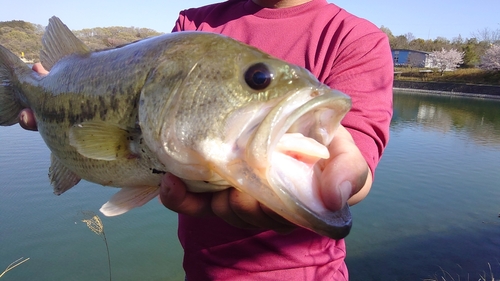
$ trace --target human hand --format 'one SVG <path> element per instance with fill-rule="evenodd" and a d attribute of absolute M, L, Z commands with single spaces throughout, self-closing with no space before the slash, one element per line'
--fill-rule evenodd
<path fill-rule="evenodd" d="M 213 193 L 194 193 L 188 192 L 184 183 L 178 178 L 170 174 L 163 176 L 160 192 L 160 200 L 164 206 L 178 213 L 199 217 L 215 215 L 221 218 L 231 225 L 241 228 L 258 228 L 271 229 L 281 233 L 289 232 L 296 227 L 247 194 L 233 188 Z M 348 131 L 342 126 L 340 126 L 335 137 L 329 147 L 330 153 L 330 158 L 319 163 L 323 171 L 320 181 L 320 194 L 325 207 L 333 211 L 340 210 L 349 200 L 349 204 L 354 204 L 362 200 L 371 187 L 372 179 L 367 164 Z"/>
<path fill-rule="evenodd" d="M 166 207 L 178 213 L 197 217 L 218 216 L 230 224 L 239 228 L 252 229 L 262 228 L 271 229 L 279 233 L 287 233 L 295 229 L 296 226 L 275 213 L 249 195 L 232 188 L 212 193 L 194 193 L 187 191 L 186 185 L 178 178 L 171 174 L 167 173 L 162 180 L 159 198 L 161 203 Z"/>
<path fill-rule="evenodd" d="M 37 127 L 36 120 L 33 113 L 31 109 L 27 108 L 24 108 L 19 114 L 19 123 L 21 127 L 27 130 L 37 131 Z M 45 69 L 41 63 L 35 63 L 32 68 L 32 70 L 43 76 L 47 75 L 49 72 Z"/>
<path fill-rule="evenodd" d="M 31 109 L 27 108 L 24 108 L 19 114 L 19 125 L 26 130 L 37 131 L 37 127 L 36 120 L 34 114 Z"/>
<path fill-rule="evenodd" d="M 330 158 L 320 163 L 323 172 L 320 179 L 320 195 L 326 208 L 332 211 L 340 210 L 346 203 L 352 206 L 364 199 L 370 190 L 373 179 L 367 163 L 354 141 L 348 130 L 340 125 L 329 147 Z"/>
<path fill-rule="evenodd" d="M 38 62 L 38 63 L 33 64 L 32 69 L 34 71 L 43 76 L 44 76 L 50 73 L 49 72 L 49 71 L 44 68 L 42 64 Z"/>

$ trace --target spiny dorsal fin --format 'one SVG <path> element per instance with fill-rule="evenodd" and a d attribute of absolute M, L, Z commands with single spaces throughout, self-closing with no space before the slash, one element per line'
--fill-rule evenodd
<path fill-rule="evenodd" d="M 82 179 L 72 171 L 71 171 L 65 166 L 51 153 L 51 165 L 49 169 L 49 178 L 51 183 L 53 187 L 54 194 L 60 195 L 74 186 Z"/>
<path fill-rule="evenodd" d="M 55 16 L 49 19 L 49 23 L 42 38 L 42 50 L 40 54 L 41 62 L 45 69 L 50 70 L 55 64 L 58 61 L 62 58 L 68 55 L 77 53 L 82 55 L 90 53 L 90 49 L 72 33 L 70 29 L 58 18 Z"/>

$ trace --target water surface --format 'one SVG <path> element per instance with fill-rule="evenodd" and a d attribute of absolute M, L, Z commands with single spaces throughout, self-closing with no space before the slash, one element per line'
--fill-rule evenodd
<path fill-rule="evenodd" d="M 348 265 L 352 280 L 419 280 L 442 275 L 441 268 L 451 274 L 455 280 L 478 280 L 483 271 L 489 273 L 488 262 L 498 279 L 500 275 L 500 119 L 500 101 L 396 93 L 394 102 L 395 114 L 391 127 L 391 140 L 377 171 L 375 183 L 368 198 L 353 208 L 354 226 L 348 238 Z M 91 231 L 81 221 L 81 211 L 90 210 L 98 214 L 98 209 L 117 190 L 83 182 L 61 196 L 53 196 L 47 177 L 50 154 L 37 133 L 25 131 L 16 126 L 0 128 L 0 262 L 0 271 L 10 263 L 21 257 L 30 257 L 28 261 L 6 274 L 4 280 L 109 280 L 106 249 L 102 238 Z M 154 200 L 145 206 L 121 216 L 110 218 L 101 216 L 110 250 L 113 280 L 183 280 L 182 251 L 176 236 L 177 216 Z"/>
<path fill-rule="evenodd" d="M 10 263 L 21 257 L 31 259 L 4 275 L 5 280 L 109 280 L 107 258 L 105 244 L 101 237 L 95 234 L 82 222 L 82 211 L 90 210 L 100 215 L 108 242 L 111 257 L 112 275 L 114 280 L 184 280 L 181 264 L 182 251 L 176 236 L 177 216 L 172 212 L 166 210 L 156 199 L 144 206 L 121 216 L 109 218 L 101 215 L 98 210 L 117 190 L 82 181 L 72 189 L 60 196 L 53 195 L 47 176 L 50 154 L 38 133 L 25 131 L 17 126 L 0 128 L 0 188 L 1 192 L 0 205 L 0 272 Z"/>
<path fill-rule="evenodd" d="M 488 262 L 497 278 L 500 277 L 500 166 L 500 102 L 490 100 L 396 93 L 394 97 L 394 117 L 391 126 L 391 140 L 377 171 L 374 185 L 368 198 L 360 204 L 352 208 L 355 224 L 352 233 L 347 239 L 348 251 L 347 263 L 353 280 L 420 280 L 427 278 L 444 276 L 442 270 L 448 272 L 456 280 L 478 280 L 480 276 L 490 272 Z M 446 280 L 452 280 L 448 275 Z"/>

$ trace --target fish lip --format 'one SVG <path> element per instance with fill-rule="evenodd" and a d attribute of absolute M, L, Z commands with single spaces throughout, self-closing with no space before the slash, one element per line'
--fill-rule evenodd
<path fill-rule="evenodd" d="M 262 168 L 268 166 L 269 162 L 262 161 L 264 156 L 269 158 L 281 137 L 288 132 L 292 133 L 295 132 L 303 133 L 306 137 L 311 137 L 323 145 L 327 145 L 331 142 L 331 138 L 327 139 L 315 135 L 310 132 L 298 131 L 295 129 L 290 130 L 293 126 L 297 128 L 300 127 L 300 118 L 313 111 L 323 109 L 331 109 L 338 113 L 336 118 L 330 123 L 338 125 L 340 121 L 350 109 L 351 105 L 351 101 L 349 97 L 340 91 L 333 90 L 325 86 L 315 88 L 309 87 L 300 89 L 288 95 L 277 104 L 273 108 L 262 121 L 249 141 L 249 148 L 247 151 L 247 159 L 258 165 Z M 337 129 L 330 126 L 329 131 Z M 331 124 L 322 124 L 329 127 Z"/>
<path fill-rule="evenodd" d="M 294 203 L 296 203 L 300 211 L 299 215 L 311 226 L 315 228 L 304 226 L 315 232 L 333 239 L 338 240 L 345 238 L 349 234 L 352 227 L 352 216 L 349 205 L 345 204 L 340 210 L 334 212 L 330 211 L 323 213 L 317 213 L 313 211 L 307 206 L 302 204 L 299 200 L 295 199 Z M 284 190 L 291 200 L 296 197 L 293 194 L 289 193 Z"/>
<path fill-rule="evenodd" d="M 280 138 L 287 132 L 292 132 L 301 126 L 300 122 L 306 122 L 300 118 L 317 110 L 330 109 L 338 112 L 337 120 L 330 122 L 338 125 L 351 106 L 350 98 L 342 93 L 324 86 L 316 88 L 312 87 L 301 89 L 287 96 L 269 112 L 260 125 L 250 141 L 246 156 L 263 178 L 267 178 L 271 161 L 272 153 L 275 149 Z M 314 210 L 305 204 L 284 186 L 275 185 L 273 189 L 275 194 L 283 203 L 281 207 L 293 209 L 286 218 L 291 221 L 325 236 L 335 239 L 342 239 L 349 234 L 352 224 L 352 217 L 347 203 L 340 211 L 333 212 L 326 209 L 322 211 Z M 318 135 L 311 136 L 311 132 L 306 132 L 304 136 L 311 137 L 326 146 L 331 142 L 332 138 L 325 138 Z M 335 130 L 337 126 L 331 127 L 331 123 L 323 125 L 329 130 Z M 274 184 L 268 181 L 269 186 Z"/>

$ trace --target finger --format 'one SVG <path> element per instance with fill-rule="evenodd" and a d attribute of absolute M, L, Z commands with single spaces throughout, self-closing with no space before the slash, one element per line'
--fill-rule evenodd
<path fill-rule="evenodd" d="M 369 169 L 366 161 L 357 147 L 348 131 L 341 126 L 335 137 L 329 147 L 330 153 L 330 158 L 324 167 L 320 180 L 320 194 L 324 204 L 329 209 L 333 211 L 339 210 L 346 204 L 348 199 L 363 187 L 368 177 Z"/>
<path fill-rule="evenodd" d="M 230 224 L 242 228 L 256 228 L 271 229 L 281 233 L 289 232 L 296 227 L 291 224 L 278 215 L 270 210 L 264 211 L 263 205 L 262 205 L 250 195 L 241 192 L 233 188 L 231 188 L 226 192 L 217 196 L 219 201 L 214 200 L 212 204 L 216 203 L 217 204 L 212 206 L 214 213 L 225 220 Z"/>
<path fill-rule="evenodd" d="M 37 131 L 37 127 L 36 120 L 33 113 L 31 109 L 27 108 L 24 108 L 19 114 L 19 123 L 21 127 L 27 130 L 36 131 Z"/>
<path fill-rule="evenodd" d="M 33 63 L 32 70 L 40 74 L 41 75 L 45 76 L 46 75 L 50 72 L 46 70 L 41 63 L 35 63 L 34 65 Z"/>
<path fill-rule="evenodd" d="M 162 179 L 159 197 L 161 203 L 169 209 L 178 213 L 194 216 L 202 216 L 213 215 L 210 206 L 211 194 L 207 193 L 194 193 L 188 192 L 185 184 L 177 177 L 169 173 L 167 173 Z"/>
<path fill-rule="evenodd" d="M 234 211 L 231 206 L 230 197 L 230 193 L 235 189 L 231 188 L 229 189 L 217 192 L 212 195 L 211 207 L 214 214 L 219 217 L 225 221 L 229 224 L 236 227 L 246 229 L 254 229 L 258 228 L 258 227 L 244 220 L 237 215 Z"/>
<path fill-rule="evenodd" d="M 289 226 L 289 224 L 285 225 L 280 221 L 286 221 L 278 215 L 273 212 L 269 212 L 276 215 L 271 216 L 263 210 L 262 205 L 255 199 L 251 196 L 245 193 L 239 191 L 235 189 L 231 189 L 229 193 L 229 202 L 231 208 L 238 217 L 242 220 L 252 225 L 265 229 L 279 230 Z M 277 220 L 273 217 L 279 217 L 279 220 Z"/>
<path fill-rule="evenodd" d="M 234 188 L 230 194 L 230 206 L 237 216 L 244 221 L 260 228 L 273 230 L 279 233 L 289 233 L 297 227 L 267 207 L 256 200 L 251 196 L 245 193 L 240 192 Z"/>
<path fill-rule="evenodd" d="M 281 234 L 287 234 L 298 228 L 296 225 L 290 222 L 276 213 L 266 206 L 262 204 L 260 206 L 263 212 L 268 216 L 279 223 L 276 228 L 271 228 L 275 231 Z"/>

